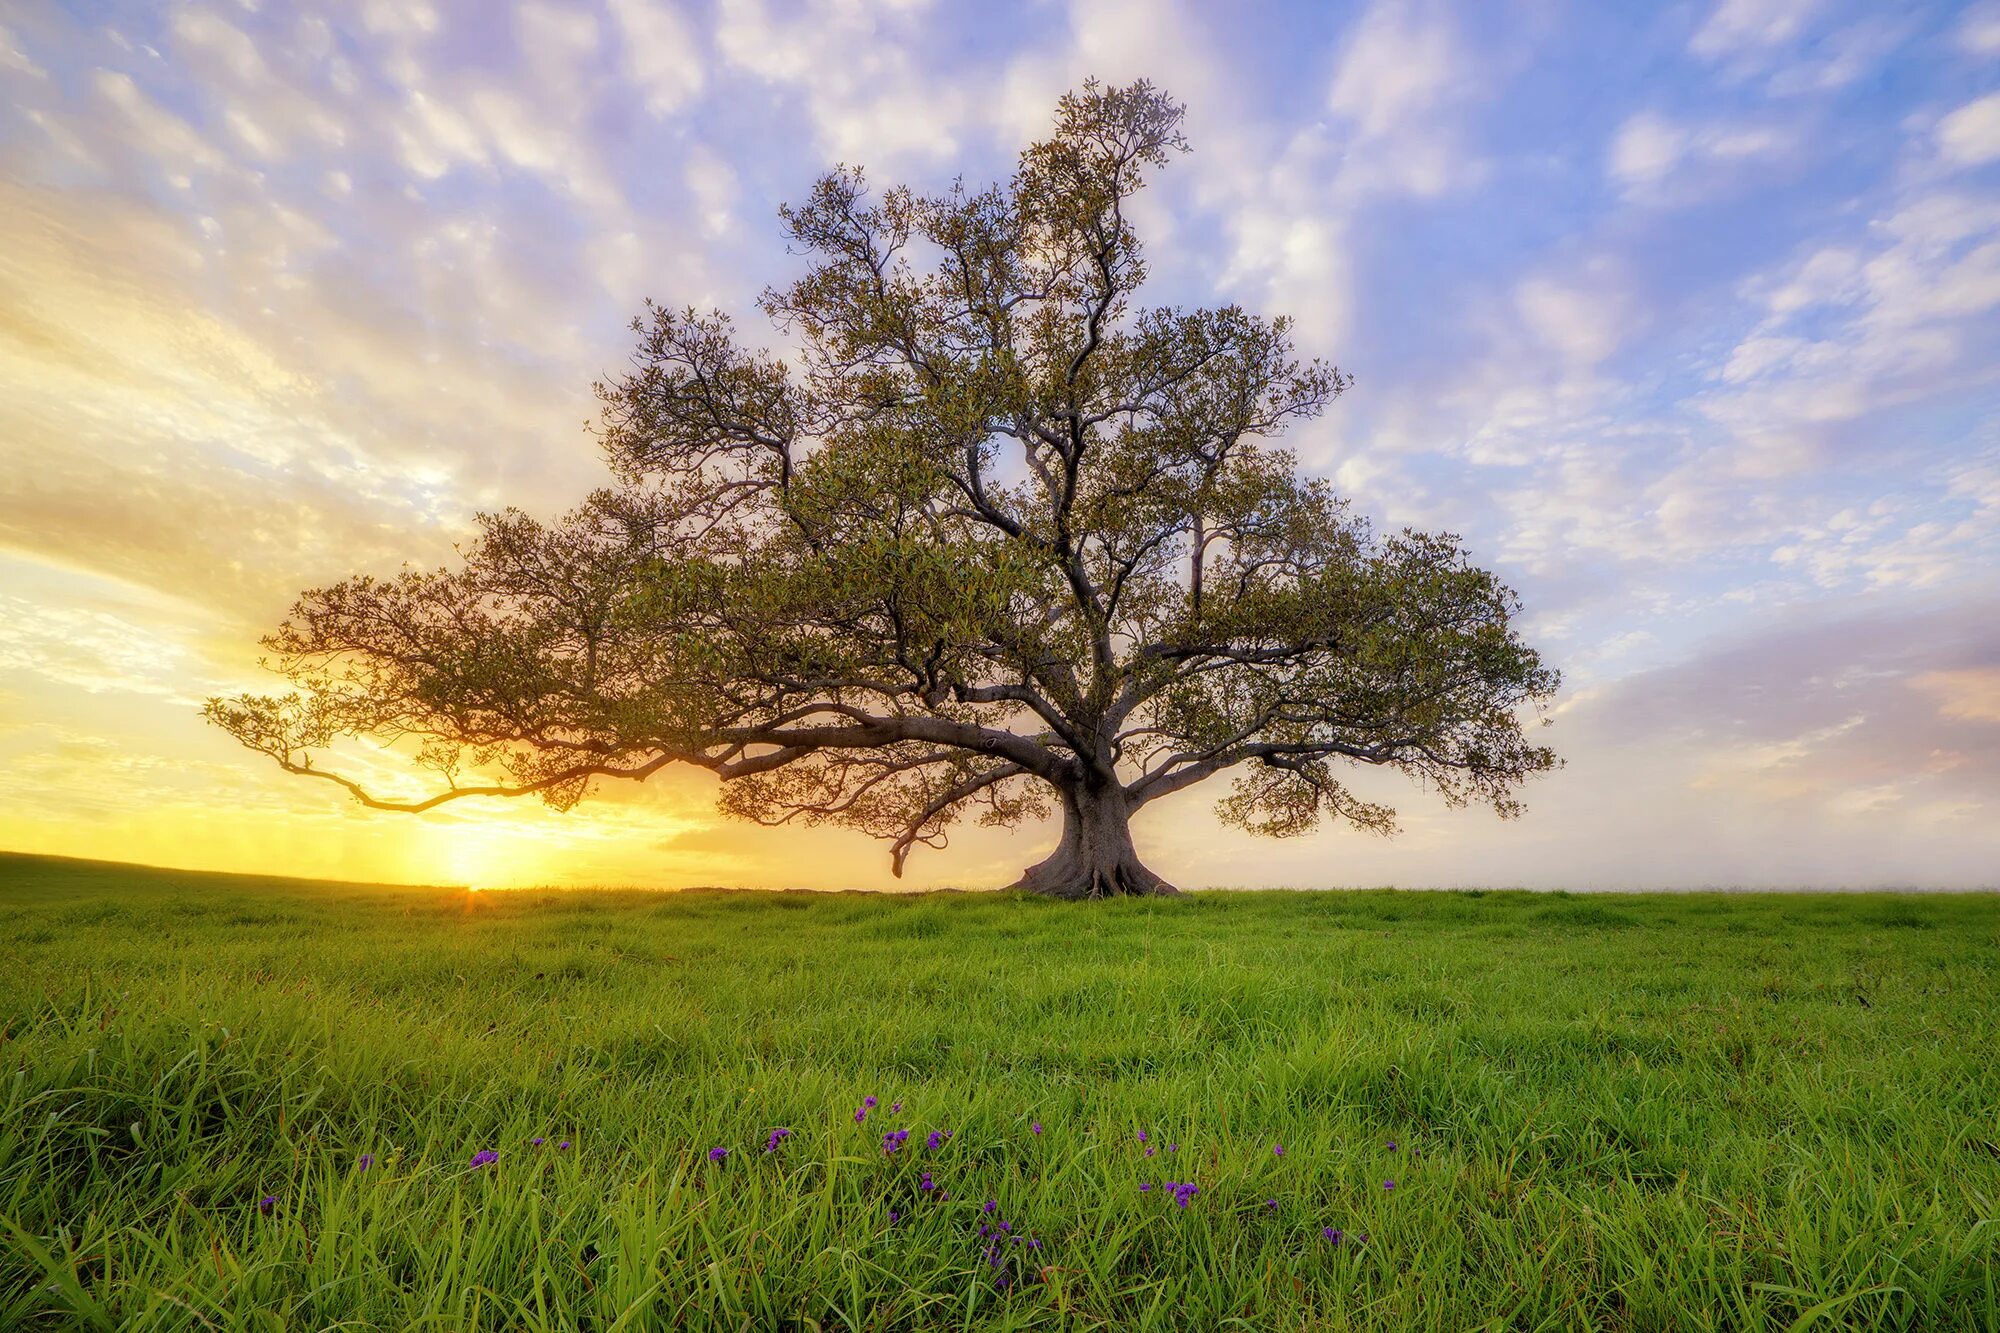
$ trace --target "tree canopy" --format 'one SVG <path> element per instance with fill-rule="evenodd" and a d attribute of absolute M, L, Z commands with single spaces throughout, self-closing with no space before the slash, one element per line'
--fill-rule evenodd
<path fill-rule="evenodd" d="M 485 517 L 456 567 L 350 579 L 305 593 L 266 644 L 293 693 L 210 700 L 208 718 L 288 771 L 334 782 L 374 808 L 419 811 L 462 797 L 534 795 L 567 809 L 604 778 L 643 779 L 676 762 L 715 772 L 726 813 L 762 823 L 835 822 L 889 841 L 894 871 L 968 815 L 999 825 L 1060 812 L 1062 841 L 1020 884 L 1070 898 L 1175 891 L 1136 857 L 1127 821 L 1139 807 L 1240 767 L 1220 816 L 1258 834 L 1298 835 L 1328 818 L 1387 833 L 1396 817 L 1339 780 L 1347 764 L 1396 768 L 1458 805 L 1478 800 L 1511 817 L 1522 781 L 1557 762 L 1522 726 L 1558 681 L 1514 629 L 1519 599 L 1445 533 L 1376 534 L 1274 438 L 1325 408 L 1351 384 L 1341 370 L 1298 355 L 1285 318 L 1136 304 L 1147 270 L 1128 207 L 1150 172 L 1184 149 L 1181 108 L 1146 82 L 1065 95 L 1051 137 L 1026 149 L 1007 186 L 868 193 L 861 170 L 835 169 L 780 217 L 806 271 L 760 300 L 793 361 L 744 344 L 725 314 L 647 304 L 630 369 L 599 384 L 601 445 L 615 481 L 552 523 L 512 510 Z M 314 758 L 343 735 L 405 742 L 441 787 L 426 800 L 385 801 Z"/>

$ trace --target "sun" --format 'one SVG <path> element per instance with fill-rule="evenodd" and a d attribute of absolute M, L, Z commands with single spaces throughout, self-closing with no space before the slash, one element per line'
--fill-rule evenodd
<path fill-rule="evenodd" d="M 429 863 L 426 874 L 440 876 L 445 882 L 474 890 L 515 888 L 552 880 L 549 843 L 531 826 L 522 826 L 500 816 L 450 821 L 432 830 L 422 854 Z"/>

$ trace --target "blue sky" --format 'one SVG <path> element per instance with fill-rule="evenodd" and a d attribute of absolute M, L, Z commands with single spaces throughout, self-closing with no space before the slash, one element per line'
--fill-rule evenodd
<path fill-rule="evenodd" d="M 201 694 L 254 682 L 255 639 L 302 585 L 444 557 L 481 506 L 557 512 L 603 476 L 581 424 L 643 298 L 724 306 L 756 331 L 755 293 L 792 271 L 773 214 L 834 161 L 922 185 L 997 179 L 1081 79 L 1149 77 L 1188 102 L 1192 153 L 1163 173 L 1141 210 L 1158 302 L 1244 305 L 1296 318 L 1301 341 L 1357 376 L 1357 388 L 1292 442 L 1379 523 L 1455 529 L 1523 591 L 1530 632 L 1568 677 L 1549 738 L 1571 761 L 1512 826 L 1368 782 L 1403 808 L 1409 832 L 1391 844 L 1336 831 L 1275 845 L 1215 829 L 1197 791 L 1149 831 L 1160 868 L 1187 883 L 1992 883 L 2000 840 L 2000 6 L 1792 0 L 1224 5 L 1125 0 L 1022 4 L 584 0 L 528 4 L 24 3 L 0 17 L 0 843 L 63 852 L 117 844 L 160 860 L 423 877 L 471 874 L 762 882 L 880 880 L 876 849 L 851 834 L 799 840 L 713 823 L 695 778 L 556 818 L 511 809 L 395 832 L 257 770 L 192 717 Z M 1002 882 L 1026 845 L 979 833 L 912 872 L 918 882 Z"/>

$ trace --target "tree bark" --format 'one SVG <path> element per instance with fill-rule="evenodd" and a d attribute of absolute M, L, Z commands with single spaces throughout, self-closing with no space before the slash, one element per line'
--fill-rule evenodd
<path fill-rule="evenodd" d="M 1029 868 L 1012 887 L 1062 899 L 1077 900 L 1124 896 L 1180 896 L 1181 891 L 1143 865 L 1136 854 L 1129 826 L 1130 810 L 1123 793 L 1115 785 L 1096 789 L 1078 788 L 1063 791 L 1063 833 L 1057 848 L 1047 859 Z"/>

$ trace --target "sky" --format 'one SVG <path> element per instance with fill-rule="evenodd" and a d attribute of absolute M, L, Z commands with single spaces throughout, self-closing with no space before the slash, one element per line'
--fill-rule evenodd
<path fill-rule="evenodd" d="M 1975 886 L 2000 878 L 2000 5 L 1843 0 L 1385 0 L 1215 5 L 1186 0 L 1050 0 L 1012 5 L 915 0 L 532 0 L 10 2 L 0 29 L 0 848 L 218 869 L 441 883 L 911 887 L 1000 885 L 1053 844 L 1053 829 L 966 830 L 892 882 L 884 848 L 853 831 L 767 830 L 720 819 L 707 775 L 675 772 L 558 815 L 528 803 L 461 801 L 423 818 L 363 811 L 327 784 L 290 780 L 198 719 L 206 695 L 275 687 L 256 646 L 302 587 L 447 561 L 482 509 L 557 515 L 607 476 L 587 434 L 593 380 L 622 367 L 643 300 L 721 307 L 755 330 L 757 292 L 796 273 L 775 214 L 835 162 L 922 187 L 1003 179 L 1067 87 L 1147 76 L 1185 102 L 1191 152 L 1161 173 L 1138 209 L 1156 303 L 1228 304 L 1294 317 L 1300 343 L 1357 377 L 1351 392 L 1288 442 L 1380 526 L 1451 529 L 1523 594 L 1525 633 L 1566 676 L 1546 733 L 1567 767 L 1529 787 L 1523 819 L 1449 808 L 1390 774 L 1362 774 L 1356 789 L 1403 812 L 1393 841 L 1334 828 L 1282 843 L 1223 829 L 1210 815 L 1222 778 L 1146 809 L 1135 824 L 1143 856 L 1181 885 Z M 413 789 L 398 755 L 360 748 L 348 760 L 382 789 Z"/>

